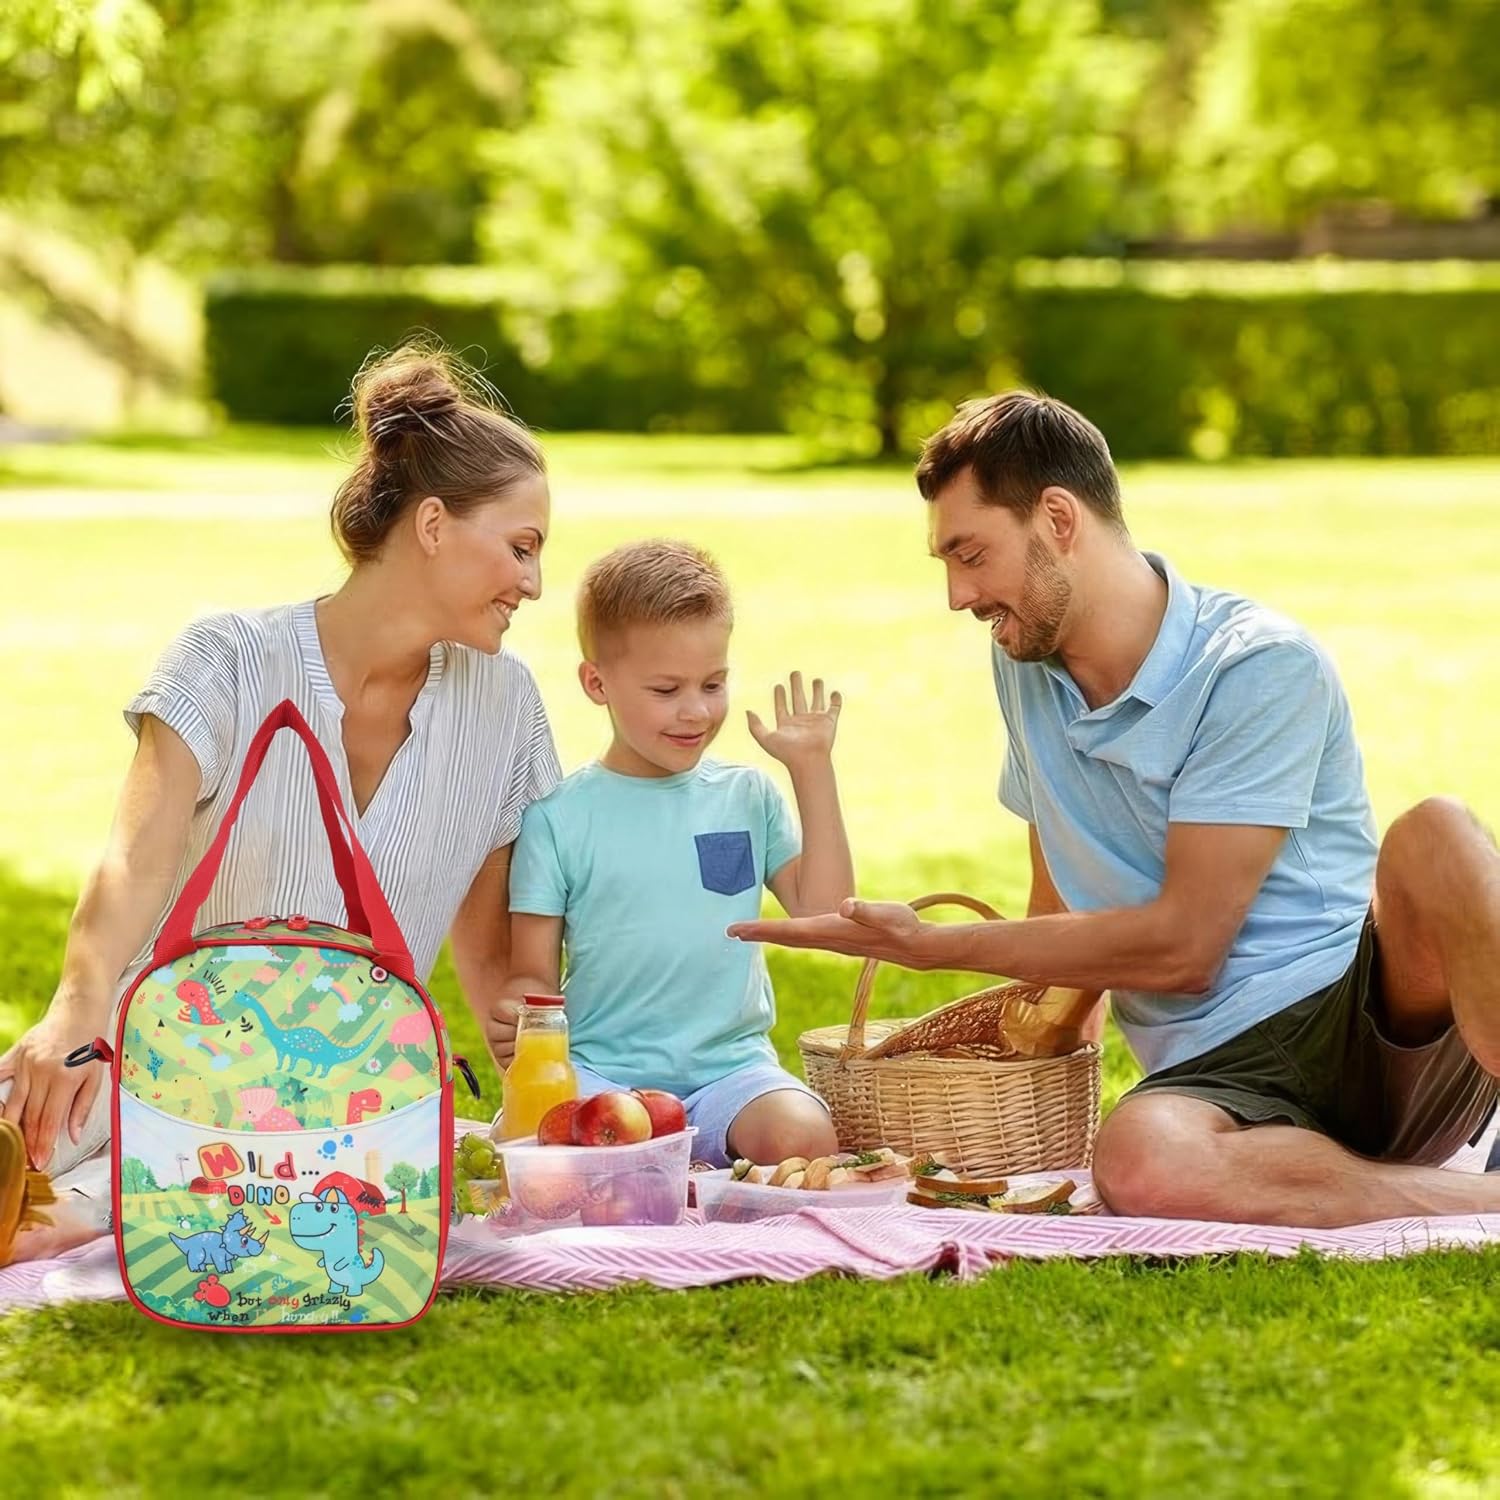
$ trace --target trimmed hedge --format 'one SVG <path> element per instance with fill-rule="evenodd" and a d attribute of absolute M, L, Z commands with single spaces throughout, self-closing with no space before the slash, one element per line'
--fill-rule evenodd
<path fill-rule="evenodd" d="M 1078 407 L 1101 427 L 1118 457 L 1460 454 L 1500 450 L 1500 266 L 1460 263 L 1124 264 L 1116 262 L 1061 262 L 1022 267 L 1017 362 L 1029 381 Z"/>
<path fill-rule="evenodd" d="M 476 267 L 391 268 L 342 266 L 311 268 L 280 267 L 212 278 L 205 288 L 205 350 L 211 393 L 232 419 L 297 425 L 332 423 L 349 392 L 351 378 L 371 349 L 391 347 L 413 332 L 429 331 L 477 366 L 531 426 L 561 430 L 767 431 L 776 429 L 780 418 L 767 384 L 735 370 L 706 377 L 694 350 L 675 337 L 674 325 L 663 322 L 620 330 L 618 320 L 576 313 L 555 320 L 540 339 L 533 333 L 528 361 L 507 322 L 508 284 L 496 273 Z"/>
<path fill-rule="evenodd" d="M 520 393 L 511 392 L 521 365 L 501 339 L 493 303 L 480 288 L 440 273 L 351 268 L 280 270 L 214 278 L 206 286 L 205 352 L 212 392 L 230 417 L 240 420 L 292 424 L 331 424 L 349 392 L 352 375 L 372 348 L 394 344 L 408 331 L 425 327 L 453 347 L 485 351 L 477 362 L 489 365 L 491 377 L 515 404 Z"/>
<path fill-rule="evenodd" d="M 977 347 L 954 337 L 952 394 L 985 389 L 984 369 L 1013 364 L 1029 383 L 1077 405 L 1102 428 L 1119 458 L 1500 452 L 1500 265 L 1460 263 L 1143 263 L 1060 261 L 1025 263 L 1018 271 L 1013 300 L 990 324 L 1012 330 L 1012 348 Z M 347 394 L 350 376 L 368 352 L 426 328 L 479 364 L 517 410 L 536 426 L 550 429 L 760 431 L 796 425 L 784 403 L 810 372 L 776 370 L 772 353 L 694 348 L 694 332 L 667 319 L 627 320 L 608 310 L 573 312 L 540 328 L 517 311 L 500 274 L 483 268 L 275 268 L 212 280 L 206 294 L 207 361 L 214 395 L 233 419 L 285 423 L 328 423 Z"/>

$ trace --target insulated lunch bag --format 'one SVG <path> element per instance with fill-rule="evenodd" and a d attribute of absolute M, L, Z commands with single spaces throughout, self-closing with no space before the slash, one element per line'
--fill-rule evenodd
<path fill-rule="evenodd" d="M 245 1333 L 391 1328 L 425 1314 L 436 1293 L 448 1227 L 453 1121 L 451 1062 L 441 1017 L 414 974 L 411 957 L 342 803 L 328 756 L 290 699 L 273 710 L 251 742 L 234 796 L 217 834 L 169 913 L 146 968 L 136 976 L 121 1003 L 112 1047 L 101 1038 L 71 1055 L 71 1066 L 100 1059 L 111 1063 L 114 1236 L 125 1290 L 141 1312 L 166 1323 Z M 193 924 L 219 870 L 233 827 L 277 731 L 294 730 L 308 753 L 334 867 L 345 900 L 347 928 L 301 915 L 259 915 L 194 933 Z M 456 1059 L 477 1095 L 467 1064 Z"/>

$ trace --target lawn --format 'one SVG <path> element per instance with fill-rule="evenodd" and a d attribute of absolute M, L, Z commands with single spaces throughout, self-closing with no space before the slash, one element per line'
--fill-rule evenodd
<path fill-rule="evenodd" d="M 1017 1266 L 969 1286 L 919 1280 L 557 1298 L 502 1294 L 446 1296 L 418 1329 L 378 1340 L 237 1345 L 153 1326 L 124 1306 L 80 1306 L 6 1320 L 0 1336 L 0 1492 L 186 1494 L 234 1474 L 242 1492 L 313 1494 L 361 1490 L 588 1494 L 872 1493 L 1500 1494 L 1500 1329 L 1493 1253 L 1361 1267 L 1240 1260 L 1178 1266 Z M 576 687 L 569 603 L 582 563 L 624 537 L 673 533 L 707 543 L 725 562 L 738 596 L 733 688 L 740 706 L 766 707 L 774 677 L 796 666 L 823 673 L 846 694 L 838 757 L 862 886 L 880 896 L 962 887 L 1013 912 L 1025 895 L 1024 831 L 993 800 L 1001 742 L 981 628 L 945 611 L 940 567 L 925 556 L 921 507 L 900 471 L 805 469 L 784 441 L 560 438 L 552 442 L 555 508 L 543 600 L 520 614 L 512 641 L 538 673 L 568 766 L 599 748 L 604 725 Z M 0 991 L 0 1042 L 10 1041 L 47 1003 L 73 891 L 101 839 L 130 744 L 118 711 L 171 633 L 199 611 L 307 596 L 338 582 L 323 506 L 340 470 L 336 434 L 242 431 L 207 440 L 0 450 L 0 657 L 9 732 L 0 739 L 0 899 L 9 981 Z M 1500 811 L 1481 710 L 1500 690 L 1489 605 L 1500 558 L 1491 512 L 1500 463 L 1465 462 L 1156 467 L 1126 473 L 1127 511 L 1140 544 L 1162 548 L 1188 576 L 1252 593 L 1314 627 L 1344 668 L 1381 821 L 1431 790 L 1461 793 L 1489 823 Z M 781 1053 L 794 1060 L 797 1032 L 846 1014 L 855 968 L 843 960 L 775 955 Z M 961 978 L 888 974 L 876 993 L 878 1013 L 911 1013 L 961 992 Z M 433 983 L 463 1050 L 481 1052 L 445 964 Z M 1106 1090 L 1114 1098 L 1135 1070 L 1111 1037 Z M 718 747 L 731 757 L 760 756 L 735 718 Z"/>

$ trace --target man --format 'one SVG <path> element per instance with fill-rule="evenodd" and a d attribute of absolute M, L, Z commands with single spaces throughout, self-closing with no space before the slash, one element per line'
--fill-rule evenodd
<path fill-rule="evenodd" d="M 839 916 L 734 925 L 734 936 L 877 958 L 911 967 L 974 970 L 1112 995 L 1116 1018 L 1148 1075 L 1105 1120 L 1095 1148 L 1095 1182 L 1116 1213 L 1328 1227 L 1411 1214 L 1500 1211 L 1500 1175 L 1447 1172 L 1438 1165 L 1485 1128 L 1500 1086 L 1500 855 L 1461 805 L 1434 798 L 1401 815 L 1378 844 L 1348 706 L 1332 662 L 1303 629 L 1244 598 L 1185 583 L 1161 557 L 1136 550 L 1122 518 L 1118 478 L 1101 432 L 1057 400 L 1018 391 L 967 405 L 924 447 L 916 482 L 928 505 L 930 551 L 946 565 L 950 608 L 968 610 L 992 632 L 996 688 L 1009 739 L 1000 800 L 1030 824 L 1032 899 L 1027 920 L 957 926 L 928 925 L 902 904 L 845 901 Z"/>

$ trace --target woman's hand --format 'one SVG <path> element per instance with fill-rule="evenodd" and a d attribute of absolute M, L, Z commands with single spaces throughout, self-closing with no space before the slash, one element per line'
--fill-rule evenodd
<path fill-rule="evenodd" d="M 807 697 L 800 672 L 795 671 L 790 674 L 790 711 L 787 688 L 778 683 L 774 690 L 776 727 L 770 730 L 754 711 L 747 712 L 747 723 L 751 734 L 768 754 L 792 769 L 807 763 L 829 760 L 834 742 L 842 697 L 836 690 L 826 697 L 822 678 L 814 678 L 811 704 Z"/>
<path fill-rule="evenodd" d="M 66 1068 L 64 1060 L 73 1049 L 91 1043 L 108 1022 L 108 1004 L 90 1005 L 59 995 L 45 1016 L 0 1057 L 0 1082 L 11 1080 L 11 1092 L 0 1111 L 0 1116 L 18 1125 L 25 1139 L 28 1156 L 34 1169 L 42 1170 L 52 1157 L 60 1131 L 66 1126 L 70 1139 L 77 1145 L 100 1087 L 108 1077 L 108 1069 L 99 1062 L 76 1068 Z"/>

